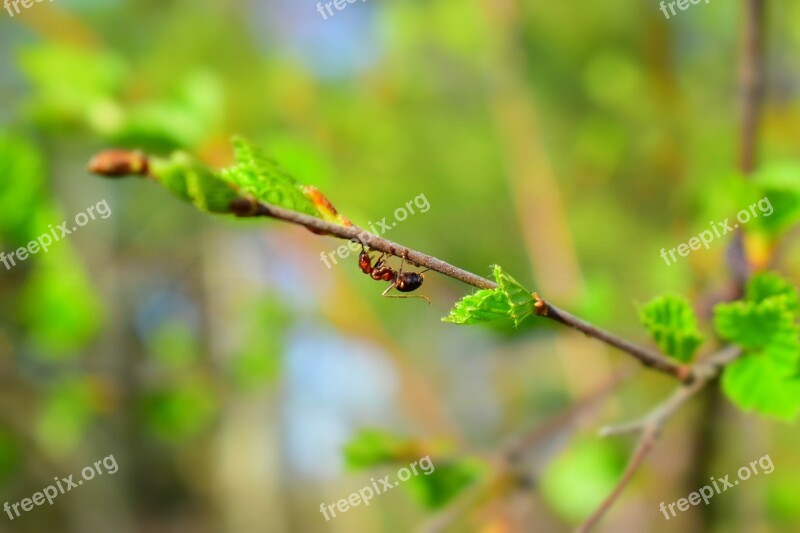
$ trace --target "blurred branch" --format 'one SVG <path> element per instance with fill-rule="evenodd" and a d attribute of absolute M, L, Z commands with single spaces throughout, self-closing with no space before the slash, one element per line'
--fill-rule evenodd
<path fill-rule="evenodd" d="M 599 507 L 577 530 L 580 533 L 588 532 L 607 512 L 619 497 L 632 478 L 634 474 L 656 442 L 664 424 L 680 407 L 717 378 L 725 366 L 737 358 L 741 352 L 740 348 L 730 346 L 716 353 L 703 362 L 697 364 L 692 367 L 693 380 L 678 389 L 665 401 L 644 417 L 638 420 L 614 426 L 608 426 L 601 429 L 599 434 L 606 436 L 630 433 L 640 433 L 640 438 L 623 475 L 615 488 Z"/>
<path fill-rule="evenodd" d="M 754 171 L 756 164 L 757 140 L 761 109 L 764 81 L 763 65 L 764 61 L 763 33 L 764 13 L 764 0 L 744 0 L 744 21 L 740 69 L 741 110 L 740 169 L 744 174 L 749 174 Z"/>
<path fill-rule="evenodd" d="M 528 490 L 547 460 L 558 452 L 582 423 L 598 414 L 606 398 L 630 377 L 630 372 L 615 375 L 600 387 L 563 411 L 548 419 L 542 424 L 524 431 L 508 440 L 487 459 L 491 467 L 491 471 L 483 482 L 476 483 L 460 494 L 457 498 L 425 524 L 420 530 L 424 533 L 441 533 L 445 531 L 472 508 L 504 491 L 519 489 Z M 524 470 L 524 464 L 533 463 L 527 474 Z M 534 452 L 538 452 L 532 461 L 526 461 Z"/>
<path fill-rule="evenodd" d="M 741 121 L 739 155 L 739 169 L 746 178 L 752 174 L 756 167 L 757 144 L 763 97 L 764 79 L 764 39 L 763 35 L 764 25 L 764 0 L 744 0 L 743 25 L 741 43 L 739 74 Z M 750 272 L 750 267 L 745 250 L 743 229 L 739 228 L 736 232 L 727 250 L 727 260 L 734 279 L 735 297 L 740 296 Z"/>

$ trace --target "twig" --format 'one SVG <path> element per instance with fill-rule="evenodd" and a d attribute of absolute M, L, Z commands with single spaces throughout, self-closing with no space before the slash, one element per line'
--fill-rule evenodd
<path fill-rule="evenodd" d="M 303 213 L 243 197 L 232 202 L 229 209 L 232 214 L 241 217 L 269 217 L 302 226 L 317 234 L 328 235 L 358 242 L 372 249 L 403 258 L 412 264 L 426 268 L 481 289 L 495 289 L 498 285 L 492 281 L 441 260 L 370 233 L 355 225 L 342 225 Z M 653 350 L 640 346 L 586 322 L 550 304 L 534 293 L 537 314 L 581 331 L 588 336 L 598 339 L 631 355 L 644 365 L 672 376 L 684 382 L 691 379 L 691 373 L 688 367 L 675 363 Z M 132 174 L 150 177 L 151 166 L 147 157 L 142 153 L 123 150 L 108 150 L 98 154 L 89 162 L 89 171 L 108 177 L 118 177 Z"/>
<path fill-rule="evenodd" d="M 326 221 L 319 218 L 280 207 L 259 202 L 255 216 L 266 216 L 301 225 L 316 232 L 321 232 L 344 239 L 356 241 L 375 250 L 399 257 L 403 257 L 412 264 L 425 267 L 467 284 L 483 289 L 493 289 L 498 287 L 496 283 L 431 256 L 408 248 L 368 232 L 355 225 L 344 226 Z"/>
<path fill-rule="evenodd" d="M 692 375 L 690 367 L 676 363 L 662 355 L 657 351 L 636 345 L 625 339 L 598 328 L 547 302 L 534 293 L 537 302 L 535 306 L 538 315 L 544 316 L 562 324 L 575 328 L 590 337 L 596 338 L 629 354 L 638 359 L 643 365 L 671 375 L 682 381 L 686 382 L 692 380 Z"/>
<path fill-rule="evenodd" d="M 355 240 L 373 249 L 404 258 L 413 264 L 425 267 L 481 289 L 493 289 L 497 287 L 496 283 L 454 266 L 436 258 L 408 248 L 365 231 L 357 226 L 341 226 L 306 214 L 259 202 L 256 215 L 271 217 L 302 225 L 317 232 L 322 232 L 345 239 Z M 588 336 L 600 340 L 625 352 L 639 360 L 642 364 L 673 376 L 682 381 L 692 379 L 689 367 L 675 363 L 653 350 L 642 347 L 586 322 L 549 303 L 534 293 L 537 314 L 579 330 Z"/>
<path fill-rule="evenodd" d="M 731 346 L 720 351 L 692 368 L 692 380 L 675 391 L 666 401 L 659 405 L 643 418 L 632 422 L 601 428 L 600 436 L 617 435 L 636 432 L 641 434 L 635 450 L 619 482 L 612 492 L 597 509 L 576 531 L 580 533 L 586 533 L 603 517 L 620 496 L 632 477 L 656 442 L 664 424 L 679 408 L 718 376 L 723 368 L 738 357 L 741 352 L 740 348 Z"/>

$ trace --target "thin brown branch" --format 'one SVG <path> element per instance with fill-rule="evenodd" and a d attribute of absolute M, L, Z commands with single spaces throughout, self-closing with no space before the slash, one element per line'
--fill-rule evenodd
<path fill-rule="evenodd" d="M 275 206 L 259 203 L 256 215 L 267 216 L 302 225 L 317 232 L 324 232 L 341 238 L 355 240 L 373 249 L 404 258 L 413 264 L 425 267 L 481 289 L 492 289 L 497 287 L 496 283 L 433 257 L 405 247 L 368 232 L 356 226 L 341 226 L 307 215 Z M 550 304 L 535 294 L 537 314 L 579 330 L 588 336 L 600 340 L 625 352 L 639 360 L 643 365 L 673 376 L 682 381 L 687 381 L 692 377 L 689 367 L 675 363 L 665 357 L 656 351 L 642 347 L 582 320 Z"/>
<path fill-rule="evenodd" d="M 676 363 L 662 355 L 657 351 L 636 345 L 627 340 L 599 328 L 547 302 L 534 294 L 537 299 L 536 308 L 539 315 L 576 329 L 591 337 L 598 339 L 625 352 L 639 360 L 643 365 L 671 375 L 684 382 L 692 379 L 691 369 L 687 366 Z"/>
<path fill-rule="evenodd" d="M 640 432 L 640 437 L 631 459 L 616 487 L 597 509 L 576 531 L 583 533 L 587 532 L 600 521 L 621 495 L 645 457 L 654 446 L 664 424 L 679 408 L 716 378 L 725 366 L 737 358 L 741 352 L 740 348 L 731 346 L 724 349 L 692 367 L 692 380 L 679 388 L 664 402 L 656 407 L 643 418 L 632 422 L 602 428 L 599 433 L 603 436 L 617 435 L 636 432 Z"/>
<path fill-rule="evenodd" d="M 316 232 L 320 232 L 344 239 L 360 242 L 371 249 L 376 250 L 399 257 L 403 257 L 409 262 L 415 265 L 425 267 L 467 284 L 483 289 L 493 289 L 498 287 L 496 283 L 431 256 L 403 246 L 366 231 L 356 225 L 344 226 L 326 221 L 319 218 L 276 206 L 259 203 L 256 216 L 265 216 L 301 225 Z"/>
<path fill-rule="evenodd" d="M 403 258 L 412 264 L 429 269 L 481 289 L 495 289 L 498 285 L 492 281 L 441 260 L 370 233 L 355 225 L 338 224 L 310 215 L 243 197 L 231 203 L 230 212 L 239 217 L 269 217 L 302 226 L 317 234 L 328 235 L 357 242 L 372 249 Z M 670 375 L 682 381 L 691 380 L 691 374 L 688 367 L 675 363 L 653 350 L 638 345 L 586 322 L 550 304 L 534 293 L 537 314 L 581 331 L 586 335 L 600 340 L 629 354 L 646 366 Z M 89 164 L 89 171 L 108 177 L 118 177 L 131 174 L 147 177 L 151 165 L 143 153 L 123 150 L 108 150 L 93 157 Z"/>

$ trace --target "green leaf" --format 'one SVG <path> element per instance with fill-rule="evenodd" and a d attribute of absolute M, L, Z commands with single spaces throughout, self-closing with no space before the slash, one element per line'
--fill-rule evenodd
<path fill-rule="evenodd" d="M 721 381 L 723 391 L 737 406 L 746 411 L 755 410 L 762 414 L 788 420 L 794 419 L 800 411 L 800 380 L 796 372 L 790 373 L 783 362 L 778 362 L 767 354 L 760 355 L 746 355 L 735 361 L 725 368 Z"/>
<path fill-rule="evenodd" d="M 12 249 L 27 243 L 36 233 L 33 222 L 36 217 L 36 212 L 44 202 L 44 163 L 43 158 L 35 146 L 23 136 L 13 136 L 3 130 L 0 134 L 0 175 L 15 178 L 5 179 L 0 190 L 0 214 L 0 244 L 9 241 Z"/>
<path fill-rule="evenodd" d="M 345 447 L 344 454 L 346 465 L 351 468 L 365 468 L 390 463 L 400 462 L 415 458 L 422 454 L 417 451 L 420 447 L 413 441 L 406 438 L 402 438 L 382 430 L 369 429 L 360 431 Z"/>
<path fill-rule="evenodd" d="M 595 510 L 614 488 L 625 466 L 624 458 L 611 441 L 583 440 L 573 445 L 569 449 L 547 465 L 541 476 L 541 492 L 544 499 L 558 514 L 571 521 L 576 522 L 584 519 Z"/>
<path fill-rule="evenodd" d="M 702 337 L 698 331 L 696 318 L 689 302 L 684 298 L 673 295 L 665 295 L 654 299 L 642 308 L 640 312 L 640 319 L 661 351 L 682 362 L 691 362 L 696 350 L 702 342 Z"/>
<path fill-rule="evenodd" d="M 440 460 L 434 464 L 429 458 L 423 458 L 417 468 L 417 475 L 412 477 L 403 485 L 412 495 L 416 500 L 429 509 L 438 509 L 444 506 L 456 497 L 469 486 L 487 474 L 488 468 L 485 462 L 475 458 L 466 458 L 444 462 Z M 422 463 L 427 459 L 430 466 Z M 428 466 L 424 470 L 419 468 Z"/>
<path fill-rule="evenodd" d="M 20 318 L 37 353 L 47 358 L 61 358 L 80 357 L 82 348 L 102 329 L 104 312 L 102 303 L 96 294 L 89 278 L 67 242 L 59 242 L 45 254 L 39 254 L 30 260 L 34 268 L 21 293 Z M 54 217 L 50 220 L 59 220 Z"/>
<path fill-rule="evenodd" d="M 534 305 L 535 301 L 531 293 L 512 277 L 504 272 L 500 266 L 496 265 L 493 268 L 493 274 L 498 285 L 497 289 L 485 289 L 464 297 L 454 305 L 448 316 L 443 318 L 442 321 L 457 324 L 474 324 L 492 321 L 506 316 L 512 319 L 516 327 L 528 316 L 534 312 Z"/>
<path fill-rule="evenodd" d="M 788 281 L 775 273 L 764 272 L 754 275 L 748 283 L 746 290 L 746 299 L 756 302 L 762 302 L 771 297 L 782 296 L 786 297 L 786 309 L 794 313 L 798 312 L 798 303 L 799 301 L 797 288 Z"/>
<path fill-rule="evenodd" d="M 743 355 L 724 369 L 722 377 L 723 392 L 738 406 L 745 411 L 754 410 L 762 414 L 785 419 L 794 419 L 800 411 L 800 331 L 797 325 L 798 298 L 796 289 L 787 281 L 775 274 L 763 273 L 754 276 L 747 285 L 745 300 L 718 305 L 715 309 L 715 324 L 718 334 L 723 338 L 745 349 Z"/>
<path fill-rule="evenodd" d="M 517 328 L 521 322 L 534 311 L 534 300 L 531 293 L 512 277 L 504 272 L 499 265 L 494 265 L 494 277 L 499 286 L 499 289 L 504 296 L 510 308 L 508 313 L 514 322 Z"/>
<path fill-rule="evenodd" d="M 150 430 L 160 438 L 166 441 L 179 442 L 195 437 L 210 428 L 219 410 L 219 400 L 211 391 L 216 389 L 209 379 L 205 377 L 188 375 L 182 377 L 175 382 L 162 384 L 157 390 L 147 392 L 143 397 L 141 408 Z"/>
<path fill-rule="evenodd" d="M 298 182 L 275 161 L 265 156 L 254 147 L 244 140 L 239 138 L 234 138 L 233 143 L 237 163 L 231 167 L 222 170 L 221 175 L 224 180 L 234 185 L 240 190 L 260 201 L 317 217 L 321 214 L 313 202 L 304 194 L 303 185 Z"/>
<path fill-rule="evenodd" d="M 52 456 L 64 456 L 75 450 L 85 435 L 100 403 L 98 396 L 99 392 L 97 382 L 90 378 L 78 380 L 68 380 L 55 386 L 49 391 L 39 407 L 39 415 L 35 422 L 35 434 L 38 444 Z"/>
<path fill-rule="evenodd" d="M 718 333 L 721 337 L 748 350 L 757 352 L 775 344 L 783 344 L 789 339 L 797 336 L 797 329 L 794 323 L 794 315 L 788 310 L 784 297 L 772 297 L 761 302 L 743 301 L 721 304 L 715 306 L 715 326 Z"/>
<path fill-rule="evenodd" d="M 800 218 L 800 164 L 794 161 L 768 163 L 760 168 L 753 177 L 753 182 L 757 189 L 761 199 L 757 201 L 758 217 L 751 220 L 748 224 L 748 229 L 760 229 L 770 236 L 775 236 L 796 223 Z"/>
<path fill-rule="evenodd" d="M 28 106 L 37 120 L 43 124 L 57 127 L 69 124 L 83 124 L 90 120 L 92 115 L 103 112 L 104 107 L 114 106 L 114 101 L 126 78 L 128 69 L 118 55 L 87 48 L 68 47 L 60 44 L 52 44 L 23 49 L 19 55 L 19 65 L 32 86 L 31 97 Z"/>
<path fill-rule="evenodd" d="M 210 169 L 187 153 L 179 151 L 172 154 L 168 159 L 156 158 L 150 158 L 150 174 L 171 192 L 180 198 L 191 203 L 200 210 L 215 213 L 229 213 L 231 202 L 242 197 L 228 182 L 222 179 Z"/>
<path fill-rule="evenodd" d="M 464 297 L 451 309 L 450 314 L 442 319 L 444 322 L 448 322 L 456 324 L 473 324 L 491 321 L 508 316 L 511 310 L 507 298 L 497 289 L 485 289 Z"/>

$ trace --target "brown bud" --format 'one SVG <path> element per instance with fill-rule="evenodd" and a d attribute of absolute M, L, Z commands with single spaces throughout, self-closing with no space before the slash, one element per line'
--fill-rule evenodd
<path fill-rule="evenodd" d="M 138 151 L 132 151 L 116 149 L 101 152 L 95 155 L 90 161 L 88 167 L 90 172 L 108 177 L 119 177 L 129 175 L 146 175 L 148 172 L 148 161 L 145 155 Z"/>

